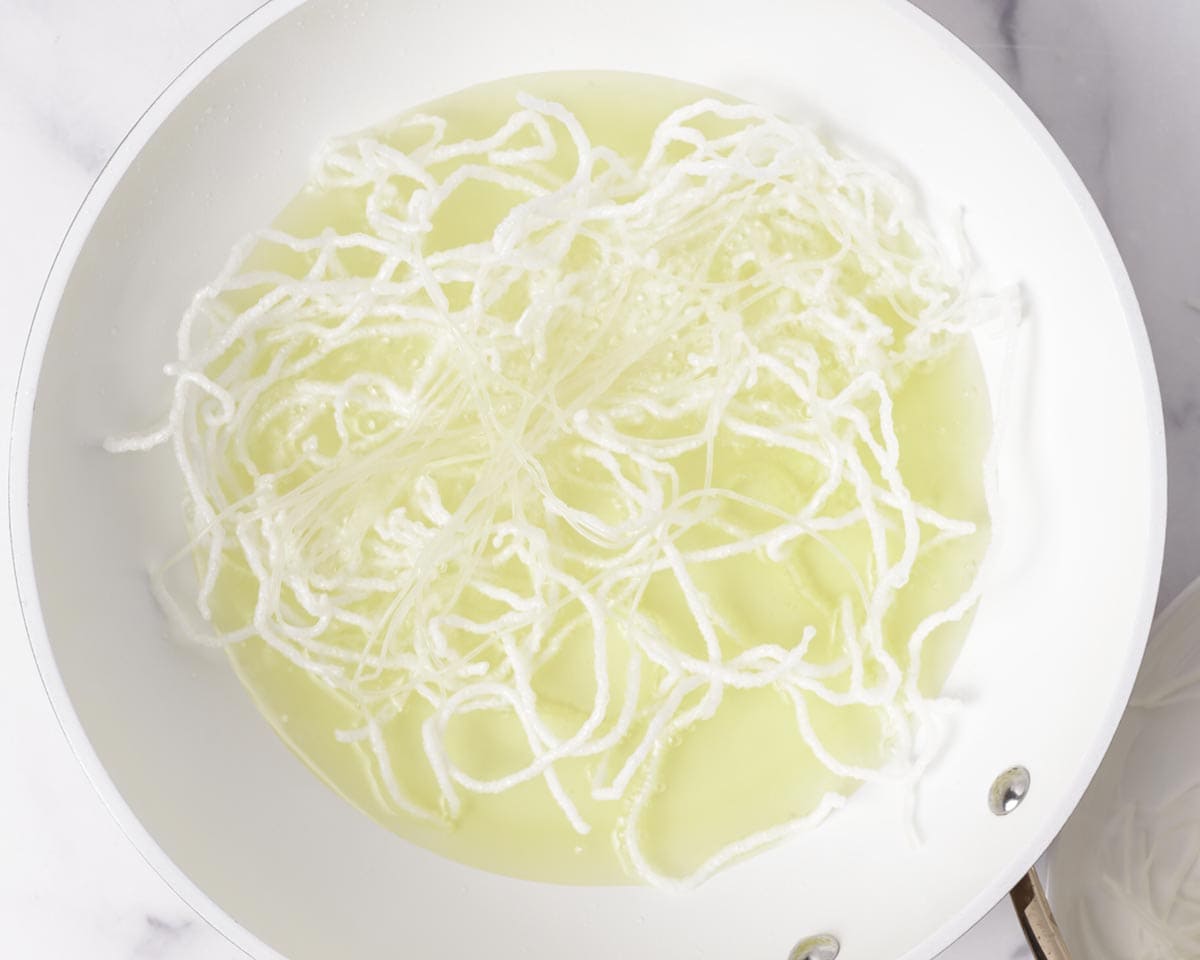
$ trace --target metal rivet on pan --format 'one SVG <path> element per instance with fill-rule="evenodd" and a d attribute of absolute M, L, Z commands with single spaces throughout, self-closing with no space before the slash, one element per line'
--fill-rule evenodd
<path fill-rule="evenodd" d="M 1030 773 L 1024 766 L 1015 766 L 1006 770 L 995 779 L 989 791 L 989 808 L 995 816 L 1004 816 L 1015 810 L 1025 798 L 1030 788 Z"/>
<path fill-rule="evenodd" d="M 796 945 L 789 955 L 788 960 L 835 960 L 840 951 L 840 943 L 834 936 L 823 934 L 807 938 Z"/>

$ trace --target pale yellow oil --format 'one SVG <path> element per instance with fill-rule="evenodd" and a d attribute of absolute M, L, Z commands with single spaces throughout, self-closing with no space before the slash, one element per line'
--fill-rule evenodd
<path fill-rule="evenodd" d="M 540 779 L 495 796 L 465 796 L 465 811 L 453 829 L 431 826 L 396 812 L 379 789 L 374 759 L 367 747 L 336 741 L 334 731 L 359 726 L 357 712 L 331 690 L 254 639 L 229 649 L 234 666 L 264 715 L 298 756 L 335 791 L 396 834 L 448 857 L 506 875 L 569 883 L 618 883 L 631 881 L 613 842 L 622 804 L 581 799 L 580 810 L 594 827 L 587 837 L 575 834 Z M 685 874 L 733 840 L 809 811 L 829 789 L 853 790 L 818 763 L 795 729 L 791 707 L 781 695 L 767 691 L 728 692 L 716 716 L 685 733 L 674 746 L 644 820 L 642 839 L 646 852 L 665 873 Z M 989 539 L 981 467 L 990 434 L 990 414 L 979 359 L 965 338 L 942 359 L 915 372 L 896 394 L 895 421 L 902 447 L 901 473 L 916 499 L 948 515 L 978 522 L 979 533 L 938 547 L 922 557 L 884 625 L 897 651 L 922 617 L 954 600 L 970 584 Z M 651 132 L 670 110 L 712 92 L 673 81 L 621 74 L 556 74 L 521 78 L 478 87 L 420 108 L 448 120 L 450 137 L 487 135 L 512 113 L 518 89 L 563 103 L 578 116 L 593 139 L 635 159 L 645 151 Z M 818 547 L 800 548 L 778 563 L 761 556 L 734 558 L 696 571 L 697 579 L 747 645 L 797 636 L 809 624 L 820 631 L 812 656 L 833 658 L 832 615 L 850 580 Z M 716 449 L 714 483 L 779 504 L 802 503 L 807 481 L 778 451 L 730 442 Z M 486 713 L 457 725 L 452 749 L 477 776 L 514 769 L 528 753 L 519 730 Z M 884 748 L 877 720 L 866 708 L 834 708 L 813 699 L 814 721 L 830 750 L 848 763 L 876 764 Z M 419 729 L 429 709 L 415 702 L 386 731 L 397 777 L 412 798 L 436 809 L 439 794 L 422 750 Z M 296 235 L 315 235 L 327 227 L 346 232 L 362 227 L 359 196 L 307 190 L 282 212 L 276 224 Z M 539 679 L 541 693 L 578 724 L 590 702 L 593 680 L 587 643 L 567 647 Z M 463 192 L 429 240 L 435 247 L 483 239 L 507 210 L 499 191 Z M 679 588 L 666 576 L 652 582 L 641 604 L 684 646 L 698 642 Z M 940 690 L 960 648 L 967 623 L 939 628 L 927 646 L 921 677 L 925 693 Z M 219 620 L 234 623 L 246 608 L 246 583 L 235 575 L 223 575 L 214 603 Z M 562 764 L 564 786 L 576 798 L 586 798 L 593 759 Z M 412 362 L 410 356 L 377 351 L 351 360 L 384 371 Z M 616 701 L 620 701 L 624 656 L 618 631 L 610 644 Z M 847 554 L 865 560 L 866 540 L 851 533 L 838 544 Z M 681 476 L 700 486 L 704 464 L 681 464 Z M 264 436 L 254 456 L 267 465 L 279 456 Z M 330 360 L 329 378 L 349 373 Z M 261 254 L 280 268 L 278 250 Z"/>

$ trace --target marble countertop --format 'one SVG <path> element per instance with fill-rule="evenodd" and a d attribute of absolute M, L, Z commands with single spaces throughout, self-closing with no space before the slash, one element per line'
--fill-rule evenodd
<path fill-rule="evenodd" d="M 948 26 L 998 70 L 1042 118 L 1080 171 L 1116 236 L 1142 304 L 1156 359 L 1165 409 L 1170 478 L 1169 523 L 1160 606 L 1200 572 L 1200 211 L 1200 3 L 1171 0 L 918 0 L 917 4 Z M 9 422 L 18 349 L 52 256 L 80 200 L 105 159 L 154 95 L 198 52 L 257 4 L 260 0 L 105 0 L 0 0 L 0 271 L 0 424 Z M 44 696 L 19 621 L 11 614 L 0 635 L 0 955 L 25 960 L 232 960 L 243 955 L 217 935 L 166 887 L 121 835 L 75 763 Z M 1029 957 L 1009 906 L 1003 903 L 943 957 L 947 960 Z M 0 610 L 16 611 L 11 573 L 0 569 Z"/>

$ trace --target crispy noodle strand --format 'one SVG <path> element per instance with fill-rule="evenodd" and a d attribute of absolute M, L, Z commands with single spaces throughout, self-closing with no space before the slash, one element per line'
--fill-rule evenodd
<path fill-rule="evenodd" d="M 162 604 L 196 640 L 224 645 L 256 637 L 356 705 L 362 723 L 337 735 L 372 751 L 381 789 L 396 808 L 427 821 L 458 817 L 466 794 L 494 794 L 540 778 L 577 832 L 590 829 L 558 774 L 565 759 L 595 757 L 593 797 L 625 804 L 618 843 L 637 877 L 668 888 L 701 881 L 733 859 L 822 819 L 845 800 L 831 792 L 806 816 L 735 842 L 685 878 L 665 875 L 644 853 L 639 826 L 673 739 L 716 712 L 727 690 L 775 689 L 793 706 L 797 732 L 830 772 L 858 781 L 911 782 L 937 753 L 946 710 L 918 690 L 923 644 L 937 626 L 966 617 L 979 595 L 978 581 L 889 652 L 882 623 L 922 551 L 976 529 L 914 500 L 901 475 L 891 396 L 917 364 L 939 357 L 963 334 L 1008 305 L 968 291 L 967 266 L 951 261 L 919 219 L 908 189 L 862 161 L 830 152 L 815 135 L 754 107 L 703 99 L 666 117 L 639 164 L 594 143 L 563 106 L 523 95 L 510 119 L 487 139 L 450 141 L 439 117 L 414 116 L 392 126 L 419 145 L 401 151 L 380 131 L 331 142 L 317 158 L 313 187 L 360 197 L 363 229 L 304 238 L 270 228 L 241 241 L 218 277 L 195 297 L 180 326 L 171 411 L 161 429 L 107 444 L 115 452 L 171 446 L 185 483 L 193 539 L 198 595 L 184 603 L 157 581 Z M 815 627 L 796 637 L 747 638 L 731 652 L 726 624 L 694 574 L 705 565 L 752 553 L 783 562 L 801 541 L 824 547 L 832 563 L 848 566 L 858 587 L 836 610 L 843 652 L 833 664 L 809 656 Z M 733 443 L 791 458 L 816 477 L 799 508 L 786 508 L 714 483 L 718 446 Z M 446 735 L 455 718 L 486 710 L 517 720 L 528 744 L 528 762 L 500 777 L 479 778 L 453 760 Z M 808 715 L 812 701 L 870 705 L 884 718 L 891 758 L 878 770 L 843 763 L 821 741 Z M 537 691 L 536 674 L 567 643 L 587 643 L 595 676 L 591 705 L 571 732 L 551 720 Z M 421 743 L 442 795 L 438 809 L 424 809 L 402 789 L 387 749 L 387 725 L 415 700 L 429 705 Z M 488 239 L 446 248 L 430 243 L 442 208 L 463 186 L 487 184 L 516 198 Z M 640 605 L 650 579 L 675 578 L 700 642 L 684 651 Z M 211 606 L 219 578 L 234 567 L 254 582 L 254 607 L 236 628 L 216 628 Z M 863 531 L 869 559 L 854 565 L 835 546 L 844 530 Z M 685 483 L 679 463 L 690 457 L 704 463 L 701 483 Z M 629 649 L 619 677 L 609 667 L 615 637 Z M 298 267 L 257 266 L 261 250 Z M 371 357 L 405 357 L 389 369 Z"/>

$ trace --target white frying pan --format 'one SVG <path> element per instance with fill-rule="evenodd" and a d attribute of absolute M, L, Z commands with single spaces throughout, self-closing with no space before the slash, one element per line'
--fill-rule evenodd
<path fill-rule="evenodd" d="M 1079 798 L 1113 733 L 1139 662 L 1155 597 L 1163 541 L 1165 469 L 1159 400 L 1148 345 L 1130 285 L 1094 206 L 1050 137 L 1003 84 L 943 30 L 896 0 L 505 0 L 486 4 L 465 0 L 277 0 L 241 23 L 192 64 L 148 110 L 106 167 L 71 227 L 45 287 L 25 353 L 12 444 L 11 488 L 14 555 L 25 619 L 48 692 L 79 757 L 115 816 L 151 864 L 220 931 L 254 958 L 686 958 L 786 959 L 810 935 L 836 937 L 843 960 L 923 960 L 947 946 L 1011 888 L 1048 844 Z M 943 759 L 923 783 L 918 810 L 924 844 L 911 846 L 892 798 L 866 789 L 823 827 L 728 870 L 689 895 L 671 896 L 646 888 L 553 886 L 503 878 L 456 864 L 396 839 L 332 794 L 301 766 L 260 719 L 225 663 L 167 642 L 142 572 L 180 539 L 179 493 L 170 458 L 110 458 L 97 440 L 161 411 L 176 322 L 192 291 L 214 274 L 235 238 L 268 221 L 303 181 L 308 158 L 319 141 L 476 82 L 519 73 L 585 68 L 664 73 L 759 102 L 898 163 L 919 182 L 934 220 L 964 212 L 971 241 L 995 283 L 1021 282 L 1030 308 L 1015 399 L 1000 411 L 1007 421 L 995 571 L 949 689 L 969 702 Z M 994 814 L 996 777 L 1017 766 L 1029 772 L 1028 792 L 1006 817 Z M 997 344 L 980 345 L 994 387 Z M 833 940 L 816 940 L 811 956 L 833 957 Z"/>

